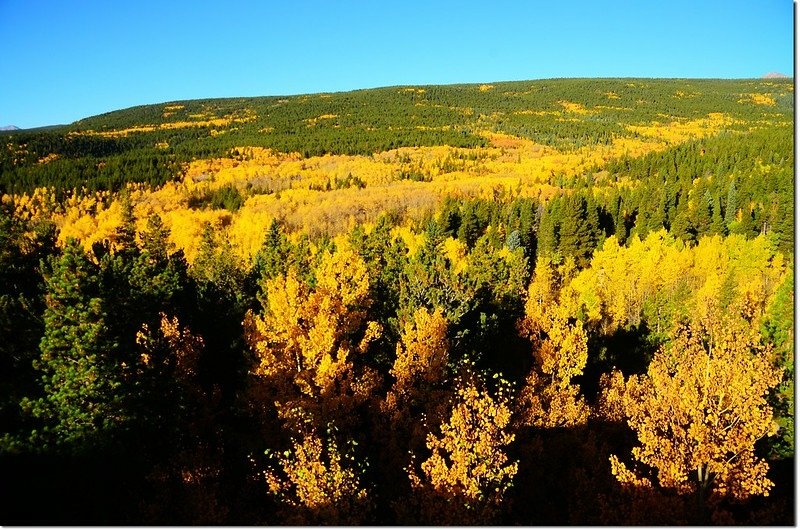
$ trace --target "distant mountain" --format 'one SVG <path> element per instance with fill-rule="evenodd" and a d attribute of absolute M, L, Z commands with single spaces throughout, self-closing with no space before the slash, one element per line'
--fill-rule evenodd
<path fill-rule="evenodd" d="M 779 72 L 769 72 L 762 77 L 765 79 L 784 78 L 788 78 L 789 76 Z"/>
<path fill-rule="evenodd" d="M 7 125 L 9 126 L 0 127 L 0 131 L 13 131 L 20 130 L 20 128 L 14 125 Z"/>
<path fill-rule="evenodd" d="M 729 128 L 745 129 L 748 122 L 763 116 L 762 103 L 774 101 L 771 120 L 787 128 L 793 121 L 792 79 L 710 79 L 595 78 L 531 80 L 468 84 L 383 87 L 345 92 L 171 101 L 122 109 L 79 120 L 71 124 L 18 131 L 0 131 L 0 192 L 29 191 L 42 186 L 56 186 L 60 189 L 116 189 L 131 181 L 159 185 L 182 176 L 184 166 L 198 159 L 228 157 L 240 147 L 257 147 L 307 158 L 327 155 L 370 156 L 403 148 L 446 146 L 456 151 L 439 161 L 445 174 L 466 166 L 469 161 L 452 158 L 466 155 L 458 149 L 489 147 L 498 133 L 570 153 L 588 146 L 615 146 L 619 139 L 641 140 L 640 128 L 653 122 L 663 123 L 665 114 L 687 121 L 703 119 L 714 113 L 734 121 Z M 431 178 L 406 161 L 396 170 L 401 179 Z M 752 92 L 764 98 L 742 98 Z M 404 160 L 404 150 L 396 156 Z"/>

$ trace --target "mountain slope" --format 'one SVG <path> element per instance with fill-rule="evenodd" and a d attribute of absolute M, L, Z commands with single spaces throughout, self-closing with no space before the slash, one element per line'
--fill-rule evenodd
<path fill-rule="evenodd" d="M 430 146 L 475 147 L 487 145 L 486 132 L 505 133 L 568 152 L 590 145 L 610 145 L 615 139 L 643 137 L 642 127 L 704 119 L 710 115 L 725 116 L 726 130 L 747 132 L 750 128 L 792 123 L 793 111 L 792 81 L 788 79 L 749 80 L 619 79 L 557 79 L 473 85 L 391 87 L 329 94 L 197 100 L 139 106 L 91 117 L 53 131 L 13 133 L 0 159 L 0 191 L 29 190 L 36 186 L 117 188 L 130 181 L 160 184 L 180 174 L 182 164 L 198 158 L 225 156 L 234 147 L 249 146 L 269 148 L 281 152 L 296 152 L 305 157 L 327 154 L 366 155 L 406 146 Z"/>

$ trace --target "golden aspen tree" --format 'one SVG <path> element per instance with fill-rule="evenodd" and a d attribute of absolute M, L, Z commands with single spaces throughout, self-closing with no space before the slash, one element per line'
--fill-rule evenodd
<path fill-rule="evenodd" d="M 534 273 L 529 286 L 527 299 L 525 307 L 525 317 L 521 322 L 521 331 L 531 337 L 541 330 L 542 326 L 546 319 L 545 315 L 555 304 L 559 295 L 556 274 L 550 258 L 540 258 L 536 260 Z"/>
<path fill-rule="evenodd" d="M 325 439 L 308 432 L 300 439 L 292 439 L 292 447 L 277 458 L 279 465 L 267 469 L 263 474 L 270 493 L 282 501 L 285 513 L 284 523 L 304 525 L 322 524 L 343 525 L 363 524 L 367 518 L 370 506 L 368 493 L 361 483 L 362 470 L 356 463 L 352 451 L 341 451 L 330 431 Z"/>
<path fill-rule="evenodd" d="M 599 383 L 599 393 L 593 411 L 593 417 L 597 418 L 603 421 L 614 422 L 625 422 L 624 402 L 626 385 L 624 375 L 618 370 L 614 369 L 609 373 L 605 373 L 601 375 Z"/>
<path fill-rule="evenodd" d="M 589 408 L 580 394 L 578 386 L 571 382 L 572 378 L 582 374 L 588 358 L 587 337 L 581 322 L 570 317 L 570 309 L 559 302 L 564 289 L 558 287 L 558 275 L 546 260 L 537 260 L 535 275 L 529 287 L 529 294 L 525 309 L 525 318 L 519 323 L 520 331 L 531 339 L 535 364 L 520 393 L 518 405 L 521 420 L 524 424 L 544 428 L 573 426 L 583 424 L 588 420 Z M 571 274 L 569 266 L 561 274 Z"/>
<path fill-rule="evenodd" d="M 389 374 L 396 380 L 380 404 L 381 414 L 375 417 L 374 431 L 381 433 L 383 446 L 378 464 L 385 476 L 391 475 L 393 482 L 402 483 L 406 477 L 403 472 L 408 463 L 409 453 L 424 447 L 430 424 L 437 425 L 447 416 L 449 391 L 445 386 L 450 345 L 447 335 L 447 321 L 440 307 L 431 312 L 424 308 L 418 308 L 402 326 L 402 334 L 396 346 L 396 358 Z"/>
<path fill-rule="evenodd" d="M 449 350 L 449 342 L 447 338 L 447 322 L 441 309 L 437 308 L 434 312 L 430 312 L 425 308 L 420 308 L 414 313 L 412 322 L 407 322 L 404 326 L 402 335 L 396 349 L 397 356 L 390 373 L 395 379 L 393 390 L 399 394 L 405 395 L 411 393 L 421 384 L 434 384 L 444 379 Z"/>
<path fill-rule="evenodd" d="M 354 406 L 368 398 L 376 383 L 376 372 L 356 362 L 358 357 L 366 353 L 371 343 L 381 335 L 381 327 L 377 322 L 367 321 L 367 310 L 372 302 L 369 298 L 369 280 L 365 263 L 351 248 L 344 248 L 332 253 L 326 251 L 315 271 L 316 286 L 312 289 L 298 279 L 294 271 L 267 281 L 265 286 L 267 306 L 262 316 L 249 315 L 245 322 L 248 341 L 258 357 L 255 373 L 277 389 L 277 401 L 279 408 L 286 417 L 314 409 L 327 419 L 326 414 L 344 415 Z"/>
<path fill-rule="evenodd" d="M 204 391 L 198 379 L 200 358 L 205 347 L 203 338 L 195 334 L 175 317 L 169 317 L 162 311 L 158 327 L 154 330 L 144 323 L 135 337 L 139 350 L 139 379 L 149 374 L 152 386 L 147 388 L 153 401 L 149 406 L 159 412 L 145 412 L 153 415 L 151 421 L 160 421 L 159 428 L 174 450 L 168 459 L 155 465 L 146 477 L 149 484 L 168 499 L 156 498 L 142 506 L 145 520 L 155 522 L 167 520 L 185 521 L 199 525 L 222 524 L 229 515 L 229 508 L 222 499 L 220 480 L 223 466 L 221 453 L 209 434 L 217 428 L 214 412 L 218 395 Z M 165 402 L 169 403 L 169 414 L 165 418 Z M 172 428 L 177 435 L 169 433 Z"/>
<path fill-rule="evenodd" d="M 505 449 L 516 437 L 508 431 L 511 415 L 507 397 L 502 389 L 496 399 L 473 384 L 465 384 L 456 391 L 455 400 L 449 419 L 440 425 L 441 434 L 429 433 L 426 446 L 432 455 L 421 464 L 421 477 L 412 462 L 407 471 L 419 503 L 420 514 L 427 524 L 477 524 L 491 522 L 500 510 L 506 491 L 510 488 L 518 469 L 518 462 L 510 462 Z"/>
<path fill-rule="evenodd" d="M 755 455 L 755 443 L 776 429 L 766 394 L 780 381 L 780 372 L 770 361 L 770 348 L 762 345 L 756 331 L 731 319 L 714 324 L 714 329 L 694 324 L 680 327 L 669 345 L 661 348 L 654 357 L 646 375 L 630 377 L 626 385 L 624 408 L 628 424 L 636 433 L 640 444 L 631 452 L 635 461 L 656 470 L 658 486 L 682 494 L 694 493 L 704 498 L 729 498 L 741 500 L 757 495 L 767 495 L 773 484 L 767 477 L 768 463 Z M 652 481 L 627 467 L 617 456 L 611 455 L 612 471 L 621 483 L 653 487 Z"/>

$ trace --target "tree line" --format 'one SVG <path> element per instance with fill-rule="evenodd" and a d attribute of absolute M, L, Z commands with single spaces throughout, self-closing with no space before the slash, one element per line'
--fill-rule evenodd
<path fill-rule="evenodd" d="M 589 195 L 577 192 L 544 204 L 534 200 L 450 200 L 412 227 L 416 249 L 396 234 L 398 220 L 389 215 L 336 237 L 293 236 L 274 221 L 252 263 L 241 264 L 229 243 L 208 226 L 192 265 L 169 244 L 167 229 L 156 215 L 137 234 L 131 202 L 123 199 L 124 221 L 112 237 L 87 249 L 73 239 L 58 248 L 54 226 L 45 220 L 22 220 L 5 204 L 0 232 L 4 436 L 0 461 L 14 486 L 5 516 L 8 522 L 131 524 L 454 524 L 629 524 L 786 523 L 792 519 L 790 458 L 793 453 L 792 257 L 781 253 L 771 235 L 707 233 L 692 239 L 662 230 L 615 235 L 616 220 Z"/>

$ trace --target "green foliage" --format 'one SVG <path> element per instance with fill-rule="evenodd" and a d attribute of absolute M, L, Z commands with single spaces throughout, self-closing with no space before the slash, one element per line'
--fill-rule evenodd
<path fill-rule="evenodd" d="M 4 426 L 4 431 L 10 433 L 20 429 L 25 422 L 25 418 L 20 414 L 19 403 L 23 396 L 32 396 L 37 394 L 39 376 L 33 368 L 33 361 L 39 356 L 39 342 L 45 329 L 41 317 L 44 308 L 44 281 L 40 264 L 55 252 L 53 225 L 32 225 L 21 221 L 0 205 L 0 396 L 0 421 Z"/>
<path fill-rule="evenodd" d="M 44 335 L 41 341 L 41 355 L 35 366 L 42 374 L 42 382 L 45 395 L 40 399 L 23 401 L 23 408 L 29 409 L 44 425 L 41 432 L 34 431 L 33 441 L 46 449 L 51 443 L 72 450 L 83 450 L 103 440 L 121 421 L 115 401 L 120 375 L 110 356 L 116 346 L 112 341 L 106 323 L 106 310 L 100 294 L 99 270 L 88 259 L 77 241 L 70 240 L 61 255 L 50 260 L 49 270 L 46 276 L 46 308 L 44 314 Z"/>
<path fill-rule="evenodd" d="M 627 157 L 611 161 L 605 168 L 618 179 L 623 177 L 639 181 L 636 189 L 625 202 L 627 212 L 635 214 L 635 232 L 641 236 L 665 226 L 675 235 L 686 241 L 695 241 L 704 235 L 732 233 L 740 233 L 750 237 L 770 231 L 778 249 L 787 254 L 793 254 L 793 178 L 794 149 L 791 122 L 777 121 L 770 126 L 739 134 L 725 133 L 713 137 L 688 142 L 637 158 Z M 615 215 L 619 234 L 622 222 L 619 209 Z"/>
<path fill-rule="evenodd" d="M 225 209 L 232 212 L 237 211 L 244 203 L 244 199 L 239 191 L 232 184 L 221 188 L 216 189 L 211 196 L 210 201 L 211 207 L 215 209 Z"/>
<path fill-rule="evenodd" d="M 779 437 L 772 447 L 772 452 L 782 458 L 794 456 L 794 381 L 795 377 L 794 354 L 794 311 L 795 303 L 793 270 L 789 270 L 784 281 L 776 292 L 771 304 L 769 305 L 762 330 L 766 340 L 775 345 L 776 359 L 777 364 L 783 369 L 783 381 L 772 397 L 772 403 L 777 415 L 780 430 Z"/>
<path fill-rule="evenodd" d="M 196 158 L 225 155 L 232 148 L 245 145 L 267 147 L 283 152 L 296 152 L 306 157 L 327 154 L 367 154 L 407 146 L 449 145 L 455 147 L 484 146 L 486 141 L 475 131 L 488 129 L 529 138 L 538 143 L 569 150 L 589 145 L 607 145 L 617 137 L 637 137 L 624 126 L 662 120 L 664 114 L 690 119 L 703 118 L 711 112 L 722 112 L 739 121 L 730 128 L 744 132 L 748 124 L 765 120 L 764 107 L 740 100 L 743 93 L 768 93 L 779 103 L 770 110 L 769 120 L 791 124 L 793 110 L 791 98 L 783 97 L 792 80 L 554 79 L 497 83 L 487 92 L 474 85 L 394 87 L 338 93 L 280 97 L 240 98 L 184 101 L 135 107 L 80 120 L 69 126 L 43 131 L 22 131 L 3 136 L 8 145 L 0 151 L 0 192 L 25 191 L 44 185 L 60 188 L 119 189 L 126 181 L 160 184 L 181 174 L 180 165 Z M 546 112 L 563 112 L 565 101 L 600 110 L 572 120 L 557 120 Z M 146 126 L 150 128 L 108 138 L 87 132 L 104 133 Z M 410 169 L 402 178 L 425 181 L 431 177 Z M 225 126 L 210 124 L 212 118 L 241 120 Z M 44 164 L 38 162 L 52 153 L 60 157 Z M 178 122 L 191 126 L 168 128 L 158 126 Z M 675 97 L 677 91 L 695 95 L 683 98 Z M 692 169 L 681 160 L 681 172 Z M 529 113 L 530 109 L 541 109 L 545 114 Z M 340 186 L 358 185 L 356 180 Z"/>
<path fill-rule="evenodd" d="M 358 457 L 377 464 L 359 469 L 376 507 L 368 523 L 394 524 L 390 507 L 408 499 L 408 451 L 419 455 L 429 433 L 444 421 L 459 376 L 480 371 L 491 381 L 525 382 L 544 353 L 541 337 L 523 331 L 526 319 L 570 307 L 565 326 L 583 325 L 588 337 L 588 367 L 569 382 L 591 403 L 613 366 L 628 374 L 642 373 L 671 328 L 694 313 L 698 279 L 676 274 L 670 284 L 658 283 L 668 266 L 649 268 L 649 284 L 624 269 L 665 255 L 663 250 L 707 243 L 709 234 L 767 235 L 761 256 L 738 256 L 733 273 L 708 286 L 724 309 L 741 295 L 739 281 L 760 261 L 779 265 L 794 252 L 792 100 L 779 95 L 790 90 L 791 81 L 565 79 L 503 83 L 482 91 L 475 85 L 400 87 L 322 95 L 179 102 L 167 117 L 164 105 L 138 107 L 91 118 L 57 130 L 6 134 L 0 153 L 0 192 L 29 190 L 36 186 L 117 190 L 129 181 L 156 184 L 181 176 L 181 164 L 197 158 L 228 155 L 234 146 L 261 146 L 308 156 L 328 153 L 363 154 L 411 145 L 479 146 L 486 141 L 477 131 L 512 133 L 566 151 L 638 137 L 627 125 L 700 118 L 721 111 L 737 120 L 718 136 L 685 142 L 644 156 L 623 156 L 574 179 L 552 174 L 561 191 L 532 198 L 497 193 L 492 200 L 465 196 L 448 197 L 410 229 L 398 216 L 385 212 L 369 227 L 357 224 L 346 237 L 367 267 L 369 310 L 357 319 L 376 323 L 362 343 L 361 330 L 332 355 L 360 370 L 357 386 L 345 370 L 327 392 L 335 399 L 352 390 L 361 401 L 339 435 L 343 447 L 358 446 Z M 313 291 L 320 257 L 342 241 L 326 235 L 291 234 L 294 227 L 274 220 L 251 264 L 240 261 L 230 243 L 208 224 L 191 267 L 169 242 L 169 230 L 157 214 L 138 235 L 131 198 L 122 195 L 122 226 L 88 256 L 74 240 L 57 250 L 53 227 L 16 217 L 8 202 L 0 206 L 0 416 L 5 424 L 1 458 L 37 453 L 40 468 L 66 453 L 117 454 L 102 471 L 116 480 L 120 462 L 128 462 L 122 495 L 111 503 L 94 496 L 66 514 L 125 506 L 133 523 L 205 521 L 253 524 L 286 523 L 258 477 L 262 447 L 288 447 L 287 423 L 301 424 L 308 411 L 276 407 L 282 396 L 254 378 L 248 311 L 268 306 L 264 282 L 294 271 L 301 284 Z M 550 429 L 510 424 L 516 437 L 508 456 L 521 462 L 505 523 L 603 523 L 611 506 L 597 492 L 628 499 L 643 493 L 620 491 L 609 471 L 608 455 L 631 446 L 634 434 L 621 420 L 592 418 L 571 429 Z M 784 368 L 784 381 L 771 397 L 779 435 L 762 439 L 758 455 L 788 460 L 794 452 L 794 282 L 789 272 L 770 299 L 753 301 L 765 310 L 761 339 L 774 346 L 775 362 Z M 445 315 L 448 368 L 420 397 L 392 400 L 394 367 L 406 323 L 422 307 Z M 662 226 L 670 231 L 647 253 L 606 260 L 603 274 L 588 275 L 596 248 L 612 233 L 629 250 Z M 239 210 L 251 191 L 229 185 L 193 196 L 190 207 Z M 460 153 L 436 162 L 431 171 L 404 161 L 400 177 L 429 183 L 441 171 L 457 171 L 471 154 Z M 775 478 L 777 500 L 739 506 L 736 516 L 757 508 L 754 520 L 779 505 L 793 481 Z M 532 265 L 538 257 L 551 258 L 553 277 L 530 291 Z M 353 173 L 320 184 L 326 190 L 364 187 L 364 181 Z M 740 99 L 750 92 L 771 93 L 777 106 L 765 108 Z M 155 127 L 115 136 L 73 133 L 106 132 L 147 125 Z M 602 305 L 594 291 L 622 297 L 624 303 Z M 201 123 L 224 116 L 241 119 L 226 126 Z M 422 248 L 392 233 L 399 229 L 405 238 L 423 236 Z M 177 121 L 198 122 L 193 127 L 156 127 Z M 8 474 L 17 482 L 28 470 L 23 459 L 17 472 Z M 566 101 L 587 108 L 586 115 L 566 109 Z M 585 280 L 579 308 L 571 298 Z M 75 485 L 71 470 L 57 484 Z M 611 310 L 620 323 L 606 330 Z M 29 498 L 48 501 L 41 487 Z"/>

